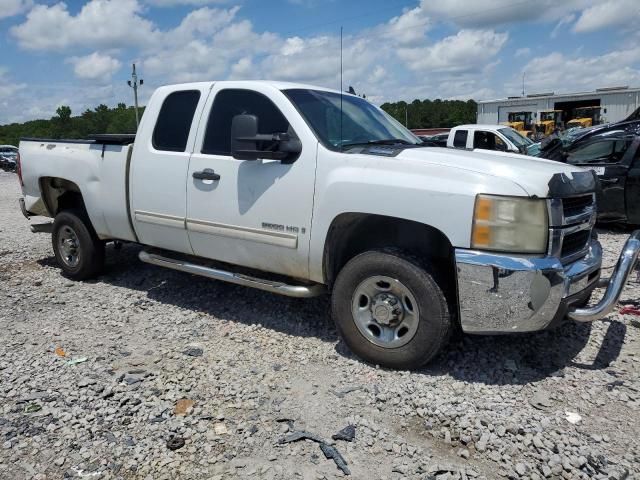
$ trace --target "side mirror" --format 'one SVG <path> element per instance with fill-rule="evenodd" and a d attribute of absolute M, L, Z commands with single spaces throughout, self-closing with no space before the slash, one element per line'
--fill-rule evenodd
<path fill-rule="evenodd" d="M 258 116 L 244 114 L 234 116 L 232 120 L 231 131 L 231 151 L 234 158 L 241 160 L 256 160 L 259 158 L 257 150 L 257 141 L 255 138 L 258 132 Z"/>
<path fill-rule="evenodd" d="M 237 159 L 242 160 L 272 159 L 279 160 L 283 163 L 293 163 L 298 157 L 302 150 L 302 145 L 299 139 L 293 138 L 287 133 L 263 134 L 258 134 L 258 117 L 254 115 L 241 114 L 233 117 L 231 129 L 231 146 L 232 156 Z"/>

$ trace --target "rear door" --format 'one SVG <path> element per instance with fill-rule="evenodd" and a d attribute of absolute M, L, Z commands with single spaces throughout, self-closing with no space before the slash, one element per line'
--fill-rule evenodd
<path fill-rule="evenodd" d="M 294 107 L 282 92 L 267 85 L 258 85 L 248 90 L 244 83 L 224 82 L 214 87 L 206 107 L 194 152 L 191 158 L 187 181 L 187 227 L 195 255 L 299 278 L 308 277 L 309 234 L 311 226 L 317 149 L 318 141 Z M 234 115 L 248 114 L 257 116 L 260 134 L 288 133 L 300 139 L 303 147 L 300 155 L 291 165 L 275 160 L 237 160 L 231 154 L 231 125 Z"/>
<path fill-rule="evenodd" d="M 186 228 L 186 187 L 190 156 L 195 139 L 198 122 L 211 84 L 190 84 L 179 91 L 168 87 L 158 89 L 154 94 L 145 113 L 135 142 L 129 178 L 130 190 L 131 216 L 139 241 L 144 244 L 186 253 L 193 253 Z"/>
<path fill-rule="evenodd" d="M 631 140 L 629 139 L 611 136 L 612 137 L 596 137 L 578 145 L 567 153 L 567 163 L 590 169 L 596 173 L 600 181 L 601 189 L 598 193 L 598 218 L 607 221 L 626 221 L 625 194 L 625 186 L 631 162 L 630 148 Z"/>
<path fill-rule="evenodd" d="M 458 129 L 454 131 L 451 147 L 456 148 L 460 148 L 464 149 L 473 147 L 470 144 L 468 147 L 467 143 L 469 135 L 467 130 L 463 129 Z"/>

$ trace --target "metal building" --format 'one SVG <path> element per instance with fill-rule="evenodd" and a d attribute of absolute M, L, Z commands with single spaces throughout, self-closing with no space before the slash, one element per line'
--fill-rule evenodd
<path fill-rule="evenodd" d="M 544 93 L 527 95 L 523 97 L 510 97 L 506 99 L 478 101 L 477 124 L 495 124 L 507 122 L 509 112 L 533 112 L 533 119 L 538 119 L 541 111 L 550 110 L 563 110 L 562 118 L 565 123 L 573 118 L 574 110 L 580 107 L 601 106 L 601 123 L 617 122 L 626 118 L 640 107 L 640 88 L 617 87 L 598 89 L 592 92 L 587 92 L 564 94 Z"/>

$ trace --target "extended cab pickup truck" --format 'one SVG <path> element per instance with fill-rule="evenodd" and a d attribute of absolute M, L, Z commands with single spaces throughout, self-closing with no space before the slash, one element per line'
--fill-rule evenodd
<path fill-rule="evenodd" d="M 533 155 L 531 148 L 536 149 L 534 142 L 509 126 L 502 125 L 480 124 L 470 124 L 468 125 L 461 125 L 451 129 L 448 136 L 446 146 L 452 148 L 458 148 L 472 150 L 477 149 L 517 153 Z"/>
<path fill-rule="evenodd" d="M 424 147 L 419 139 L 378 108 L 359 97 L 316 87 L 275 82 L 223 81 L 161 87 L 152 95 L 136 136 L 106 136 L 80 141 L 23 139 L 20 144 L 19 176 L 23 191 L 21 206 L 24 214 L 52 216 L 52 243 L 56 258 L 66 276 L 81 280 L 98 274 L 103 263 L 106 241 L 127 241 L 144 245 L 139 255 L 143 262 L 291 296 L 306 297 L 331 292 L 333 318 L 346 344 L 363 359 L 388 367 L 410 369 L 428 362 L 443 346 L 454 329 L 477 334 L 528 332 L 552 327 L 566 318 L 592 322 L 612 310 L 640 252 L 640 231 L 629 237 L 603 298 L 596 306 L 585 306 L 591 291 L 599 284 L 602 251 L 594 233 L 596 180 L 593 171 L 518 155 Z"/>

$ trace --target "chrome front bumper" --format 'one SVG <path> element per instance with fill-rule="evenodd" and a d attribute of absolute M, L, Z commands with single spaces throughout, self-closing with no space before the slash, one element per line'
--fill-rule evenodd
<path fill-rule="evenodd" d="M 565 266 L 555 257 L 530 258 L 517 256 L 509 256 L 462 249 L 455 250 L 461 327 L 466 333 L 495 333 L 528 332 L 542 330 L 566 316 L 576 321 L 592 321 L 604 317 L 614 308 L 627 280 L 637 261 L 640 250 L 640 231 L 636 231 L 629 238 L 621 254 L 602 301 L 593 308 L 576 308 L 575 304 L 583 302 L 599 281 L 602 258 L 602 249 L 598 241 L 592 240 L 586 257 Z"/>

